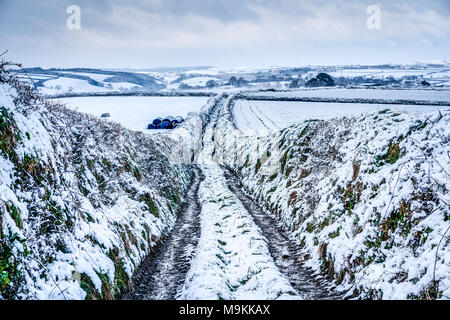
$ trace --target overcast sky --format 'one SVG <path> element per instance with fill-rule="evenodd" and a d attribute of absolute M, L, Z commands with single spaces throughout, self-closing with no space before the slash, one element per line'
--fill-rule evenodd
<path fill-rule="evenodd" d="M 128 0 L 0 0 L 0 51 L 8 50 L 7 59 L 21 62 L 26 66 L 61 67 L 146 68 L 160 66 L 188 66 L 201 65 L 224 66 L 289 66 L 345 64 L 408 63 L 416 61 L 432 61 L 450 58 L 450 0 L 334 0 Z M 68 5 L 78 5 L 81 10 L 81 30 L 69 30 L 65 24 L 69 16 L 66 12 Z M 378 5 L 381 9 L 381 29 L 369 30 L 366 23 L 369 16 L 366 11 L 369 5 Z"/>

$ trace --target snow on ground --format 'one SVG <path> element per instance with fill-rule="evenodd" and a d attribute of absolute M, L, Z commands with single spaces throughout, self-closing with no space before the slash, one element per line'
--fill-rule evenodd
<path fill-rule="evenodd" d="M 442 78 L 446 79 L 450 78 L 450 70 L 446 70 L 446 71 L 437 72 L 430 74 L 430 78 L 437 79 L 442 79 Z"/>
<path fill-rule="evenodd" d="M 157 132 L 160 130 L 147 130 L 148 124 L 158 117 L 165 117 L 169 115 L 187 117 L 190 112 L 199 112 L 204 105 L 208 102 L 209 97 L 136 97 L 128 96 L 126 97 L 83 97 L 58 99 L 56 100 L 66 104 L 70 108 L 77 111 L 90 114 L 99 117 L 105 113 L 109 113 L 111 116 L 109 120 L 120 123 L 125 127 L 131 130 L 149 132 Z"/>
<path fill-rule="evenodd" d="M 17 99 L 18 92 L 8 84 L 0 84 L 1 137 L 8 148 L 0 148 L 0 250 L 0 299 L 118 299 L 129 284 L 129 280 L 143 259 L 175 222 L 178 203 L 189 182 L 190 170 L 188 166 L 175 164 L 161 150 L 162 146 L 167 153 L 175 145 L 191 145 L 190 137 L 198 137 L 201 133 L 201 117 L 192 117 L 188 122 L 197 122 L 196 128 L 187 126 L 171 134 L 174 138 L 145 135 L 127 130 L 115 123 L 104 121 L 57 106 L 47 109 L 40 100 L 29 101 L 24 95 Z M 0 69 L 1 83 L 9 78 Z"/>
<path fill-rule="evenodd" d="M 188 70 L 183 73 L 190 74 L 215 75 L 228 74 L 246 74 L 260 72 L 269 71 L 273 69 L 276 69 L 278 67 L 270 68 L 261 68 L 241 67 L 212 67 L 207 69 L 201 70 Z"/>
<path fill-rule="evenodd" d="M 69 78 L 60 77 L 56 79 L 49 80 L 44 83 L 45 87 L 40 87 L 41 94 L 52 95 L 70 92 L 82 93 L 85 92 L 107 92 L 111 90 L 105 87 L 95 86 L 90 84 L 85 80 Z"/>
<path fill-rule="evenodd" d="M 50 79 L 54 77 L 55 76 L 42 74 L 34 74 L 30 75 L 26 74 L 19 74 L 19 78 L 22 79 L 28 79 L 32 78 L 34 80 L 41 80 Z"/>
<path fill-rule="evenodd" d="M 216 81 L 220 80 L 220 79 L 212 77 L 196 77 L 194 78 L 193 78 L 181 81 L 181 82 L 185 84 L 193 87 L 198 86 L 204 87 L 208 81 L 213 80 L 211 81 Z"/>
<path fill-rule="evenodd" d="M 347 296 L 374 299 L 450 299 L 450 263 L 448 233 L 450 226 L 448 211 L 449 195 L 449 171 L 450 107 L 444 110 L 423 114 L 382 111 L 325 121 L 305 122 L 266 137 L 244 137 L 236 133 L 226 111 L 216 127 L 215 143 L 224 150 L 218 160 L 236 171 L 240 176 L 245 189 L 286 226 L 304 247 L 305 254 L 309 256 L 306 265 L 333 278 L 338 289 L 346 292 Z"/>
<path fill-rule="evenodd" d="M 139 89 L 143 87 L 141 86 L 133 83 L 125 82 L 114 82 L 112 83 L 105 83 L 105 86 L 115 91 L 121 91 L 133 89 Z"/>
<path fill-rule="evenodd" d="M 88 77 L 94 80 L 99 82 L 103 82 L 106 79 L 112 77 L 112 75 L 96 73 L 75 72 L 71 71 L 61 71 L 58 73 L 65 74 L 74 75 Z"/>
<path fill-rule="evenodd" d="M 438 73 L 442 71 L 442 68 L 427 68 L 425 69 L 344 69 L 327 73 L 334 77 L 343 77 L 350 78 L 357 77 L 361 76 L 371 78 L 384 78 L 391 77 L 399 79 L 405 76 L 421 76 L 428 77 L 432 75 L 435 76 L 439 76 Z"/>
<path fill-rule="evenodd" d="M 237 127 L 242 130 L 249 130 L 263 133 L 267 131 L 280 130 L 297 123 L 301 123 L 306 120 L 327 120 L 338 117 L 355 115 L 364 113 L 389 109 L 396 112 L 406 112 L 414 114 L 421 114 L 435 111 L 448 109 L 448 107 L 438 106 L 406 105 L 361 104 L 353 103 L 332 103 L 281 101 L 264 101 L 236 100 L 232 109 L 233 118 Z"/>
<path fill-rule="evenodd" d="M 213 122 L 207 128 L 204 137 L 204 147 L 200 153 L 198 162 L 206 178 L 200 185 L 199 195 L 202 207 L 201 216 L 201 234 L 195 256 L 185 282 L 178 295 L 178 299 L 224 299 L 229 300 L 238 299 L 255 300 L 292 299 L 299 298 L 298 295 L 278 269 L 270 255 L 267 243 L 270 239 L 265 239 L 262 233 L 235 194 L 229 190 L 222 170 L 218 164 L 213 161 L 214 143 L 211 139 L 213 132 Z"/>
<path fill-rule="evenodd" d="M 312 98 L 326 98 L 349 99 L 372 99 L 395 100 L 435 101 L 450 102 L 450 90 L 433 90 L 407 89 L 403 90 L 393 89 L 357 89 L 335 88 L 326 89 L 322 88 L 320 89 L 310 89 L 294 90 L 282 92 L 256 92 L 247 94 L 250 96 L 267 97 L 286 98 L 297 97 L 301 98 L 305 97 Z"/>

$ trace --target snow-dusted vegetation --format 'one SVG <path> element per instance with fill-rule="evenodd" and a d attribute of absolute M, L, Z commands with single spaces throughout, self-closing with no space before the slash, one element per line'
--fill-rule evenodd
<path fill-rule="evenodd" d="M 148 298 L 205 299 L 450 299 L 449 213 L 450 115 L 448 92 L 444 90 L 327 89 L 250 91 L 242 87 L 249 84 L 242 76 L 227 80 L 222 73 L 215 73 L 227 90 L 215 88 L 195 98 L 196 93 L 167 92 L 153 97 L 132 96 L 131 92 L 68 98 L 69 108 L 55 100 L 44 100 L 38 91 L 20 81 L 20 73 L 11 72 L 15 65 L 1 63 L 0 71 L 0 297 L 4 299 L 142 299 Z M 129 74 L 77 69 L 71 79 L 120 82 L 124 80 L 166 83 L 154 73 L 144 78 Z M 176 113 L 186 117 L 186 121 L 174 130 L 158 130 L 158 134 L 146 134 L 145 126 L 155 117 Z M 209 78 L 208 67 L 197 74 L 184 70 L 179 78 L 172 77 L 171 83 L 195 83 L 197 77 Z M 105 113 L 111 113 L 106 120 L 98 117 Z M 210 97 L 221 90 L 229 92 Z"/>
<path fill-rule="evenodd" d="M 44 100 L 31 88 L 19 82 L 10 71 L 11 65 L 2 62 L 0 69 L 0 299 L 117 299 L 129 286 L 131 277 L 143 259 L 170 229 L 174 223 L 179 202 L 190 180 L 191 168 L 185 161 L 174 162 L 170 155 L 171 147 L 183 145 L 187 153 L 181 160 L 194 158 L 195 146 L 190 140 L 201 134 L 201 121 L 198 116 L 188 119 L 184 129 L 163 137 L 156 138 L 124 129 L 121 125 L 76 112 Z"/>
<path fill-rule="evenodd" d="M 217 148 L 215 155 L 217 161 L 229 167 L 239 176 L 246 191 L 283 224 L 299 242 L 306 260 L 305 264 L 319 274 L 325 273 L 335 289 L 350 297 L 377 299 L 450 299 L 449 215 L 450 111 L 447 106 L 438 111 L 422 114 L 385 110 L 359 115 L 320 121 L 307 121 L 261 137 L 236 129 L 229 108 L 233 105 L 231 101 L 223 106 L 222 115 L 216 124 L 217 131 L 213 140 Z"/>
<path fill-rule="evenodd" d="M 316 89 L 289 90 L 280 92 L 255 92 L 244 95 L 253 98 L 261 97 L 267 100 L 271 98 L 276 99 L 314 98 L 323 99 L 329 99 L 337 101 L 341 99 L 345 99 L 349 100 L 353 99 L 357 99 L 362 101 L 367 100 L 376 100 L 388 102 L 406 101 L 410 101 L 418 103 L 423 102 L 430 104 L 436 103 L 437 104 L 442 103 L 447 104 L 450 99 L 450 91 L 445 89 L 385 89 L 378 89 L 374 88 L 370 89 L 352 88 L 320 88 Z"/>
<path fill-rule="evenodd" d="M 181 0 L 11 1 L 0 1 L 0 234 L 0 300 L 186 300 L 177 302 L 152 303 L 147 310 L 151 317 L 159 316 L 158 305 L 163 306 L 162 316 L 193 319 L 255 315 L 282 319 L 280 312 L 305 315 L 303 300 L 450 300 L 450 27 L 450 0 L 306 1 L 245 0 L 241 1 Z M 334 317 L 343 302 L 329 308 Z M 191 300 L 236 300 L 212 303 Z M 324 308 L 315 308 L 314 314 L 323 314 Z"/>
<path fill-rule="evenodd" d="M 213 119 L 205 129 L 203 140 L 205 145 L 199 156 L 198 162 L 205 176 L 204 182 L 200 186 L 199 195 L 201 206 L 201 234 L 197 250 L 185 282 L 179 293 L 178 298 L 191 300 L 196 299 L 252 299 L 256 300 L 273 299 L 293 299 L 298 295 L 275 265 L 269 252 L 267 243 L 271 239 L 266 239 L 247 211 L 237 197 L 227 186 L 223 171 L 213 158 L 215 147 L 211 140 L 214 134 L 216 115 L 221 110 L 214 110 Z"/>

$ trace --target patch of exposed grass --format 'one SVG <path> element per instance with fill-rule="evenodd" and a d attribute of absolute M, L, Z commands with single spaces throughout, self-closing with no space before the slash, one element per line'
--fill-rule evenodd
<path fill-rule="evenodd" d="M 288 200 L 288 205 L 290 206 L 296 202 L 297 200 L 298 193 L 295 191 L 291 193 Z"/>
<path fill-rule="evenodd" d="M 286 168 L 285 172 L 285 176 L 288 177 L 289 177 L 292 172 L 294 168 L 293 166 L 290 166 Z"/>
<path fill-rule="evenodd" d="M 400 232 L 405 236 L 408 234 L 412 227 L 411 216 L 411 204 L 403 199 L 402 200 L 399 209 L 393 210 L 390 215 L 381 225 L 381 230 L 383 234 L 382 240 L 387 240 L 387 236 L 389 231 L 394 232 L 398 229 L 400 229 Z"/>
<path fill-rule="evenodd" d="M 0 109 L 0 150 L 7 158 L 13 162 L 17 162 L 17 155 L 14 149 L 18 143 L 21 140 L 18 128 L 14 120 L 6 108 L 2 106 Z"/>
<path fill-rule="evenodd" d="M 23 229 L 23 223 L 20 212 L 20 209 L 15 206 L 11 201 L 5 203 L 6 210 L 9 212 L 14 221 L 16 225 L 19 229 Z"/>
<path fill-rule="evenodd" d="M 284 171 L 288 157 L 289 153 L 289 149 L 288 151 L 287 149 L 280 160 L 281 168 L 281 172 L 285 172 Z"/>
<path fill-rule="evenodd" d="M 426 121 L 417 120 L 417 124 L 413 125 L 409 128 L 409 130 L 406 135 L 407 136 L 411 135 L 414 132 L 422 130 L 428 125 L 428 122 Z"/>
<path fill-rule="evenodd" d="M 147 205 L 147 208 L 149 212 L 153 215 L 158 218 L 159 217 L 159 213 L 158 209 L 155 204 L 150 194 L 148 193 L 144 193 L 144 194 L 139 196 L 138 199 L 138 201 L 143 202 Z"/>
<path fill-rule="evenodd" d="M 388 147 L 388 149 L 386 153 L 381 155 L 378 155 L 375 160 L 377 166 L 381 166 L 385 164 L 386 163 L 393 164 L 397 162 L 401 157 L 402 156 L 402 152 L 400 146 L 400 142 L 404 139 L 400 138 L 396 141 L 390 141 Z"/>
<path fill-rule="evenodd" d="M 341 227 L 338 227 L 335 231 L 328 234 L 328 236 L 332 239 L 333 239 L 339 236 L 340 234 Z"/>
<path fill-rule="evenodd" d="M 255 167 L 255 174 L 257 174 L 261 167 L 261 161 L 262 160 L 258 159 L 256 164 Z"/>
<path fill-rule="evenodd" d="M 271 188 L 267 193 L 272 193 L 276 191 L 277 187 L 275 186 Z"/>

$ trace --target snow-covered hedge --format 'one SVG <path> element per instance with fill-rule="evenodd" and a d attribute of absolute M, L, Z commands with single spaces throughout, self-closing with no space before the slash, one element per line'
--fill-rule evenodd
<path fill-rule="evenodd" d="M 441 111 L 425 115 L 401 114 L 386 110 L 352 118 L 343 118 L 326 121 L 311 121 L 291 127 L 267 137 L 257 137 L 235 130 L 228 110 L 223 110 L 214 139 L 216 143 L 216 160 L 234 170 L 241 178 L 244 188 L 283 224 L 302 245 L 306 266 L 333 279 L 334 286 L 348 297 L 379 299 L 450 299 L 450 212 L 449 208 L 450 198 L 450 110 L 444 106 Z"/>
<path fill-rule="evenodd" d="M 163 138 L 129 131 L 117 124 L 72 111 L 60 105 L 50 105 L 33 90 L 17 81 L 8 69 L 10 65 L 2 63 L 0 67 L 0 299 L 116 299 L 130 284 L 130 278 L 143 259 L 174 223 L 178 204 L 190 180 L 191 170 L 187 163 L 172 161 L 171 147 L 181 144 L 192 146 L 191 152 L 195 153 L 195 144 L 190 140 L 201 136 L 201 121 L 199 117 L 191 117 L 183 128 Z"/>

